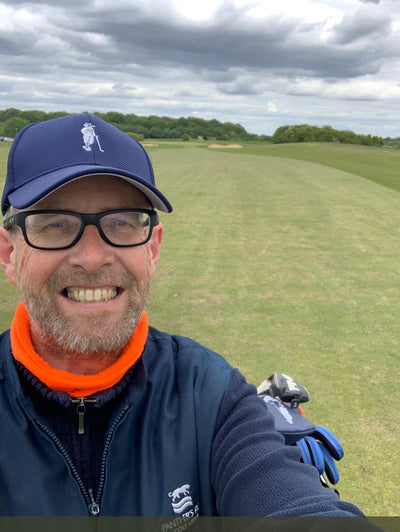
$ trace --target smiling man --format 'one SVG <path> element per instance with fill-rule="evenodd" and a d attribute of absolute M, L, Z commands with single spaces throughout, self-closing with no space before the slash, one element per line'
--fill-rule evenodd
<path fill-rule="evenodd" d="M 27 239 L 15 239 L 13 258 L 6 270 L 11 280 L 15 283 L 31 317 L 31 335 L 35 349 L 51 366 L 80 374 L 96 373 L 106 368 L 118 358 L 121 351 L 135 330 L 144 309 L 159 253 L 162 231 L 162 224 L 153 225 L 158 216 L 149 209 L 150 205 L 142 193 L 124 180 L 113 176 L 95 175 L 75 180 L 63 186 L 36 204 L 34 210 L 7 217 L 5 224 L 21 223 Z M 101 213 L 94 221 L 100 225 L 88 225 L 80 236 L 85 222 L 84 214 Z M 104 245 L 103 237 L 111 241 L 110 245 Z M 137 245 L 147 238 L 151 239 L 147 244 Z M 43 253 L 51 248 L 52 254 Z"/>
<path fill-rule="evenodd" d="M 283 437 L 277 432 L 266 406 L 236 368 L 232 368 L 222 357 L 190 339 L 170 335 L 149 327 L 145 307 L 160 252 L 163 228 L 156 211 L 172 212 L 171 204 L 156 187 L 150 160 L 141 145 L 118 129 L 94 116 L 80 114 L 34 124 L 21 131 L 11 147 L 2 204 L 4 220 L 0 233 L 0 261 L 9 280 L 17 286 L 20 299 L 10 330 L 0 337 L 0 516 L 83 516 L 87 515 L 188 517 L 218 515 L 264 516 L 269 515 L 363 515 L 357 507 L 341 501 L 333 491 L 322 487 L 315 467 L 301 463 L 299 450 L 285 445 Z"/>

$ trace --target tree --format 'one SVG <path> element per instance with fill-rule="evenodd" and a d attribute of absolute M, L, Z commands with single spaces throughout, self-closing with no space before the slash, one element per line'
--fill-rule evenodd
<path fill-rule="evenodd" d="M 143 140 L 142 136 L 140 134 L 133 132 L 128 132 L 127 134 L 131 137 L 140 142 Z"/>
<path fill-rule="evenodd" d="M 46 118 L 47 120 L 55 118 L 60 118 L 66 116 L 68 116 L 68 113 L 64 111 L 57 111 L 55 112 L 51 112 L 47 113 L 47 117 Z"/>
<path fill-rule="evenodd" d="M 349 144 L 382 146 L 384 142 L 382 138 L 377 136 L 371 137 L 371 135 L 359 135 L 349 130 L 342 131 L 336 130 L 329 126 L 320 127 L 303 124 L 304 125 L 282 126 L 276 130 L 272 138 L 272 143 L 321 142 L 337 142 Z"/>
<path fill-rule="evenodd" d="M 150 138 L 154 138 L 158 139 L 162 138 L 162 132 L 163 132 L 162 128 L 157 126 L 153 126 L 150 130 Z"/>
<path fill-rule="evenodd" d="M 1 122 L 5 122 L 7 119 L 15 117 L 20 115 L 20 110 L 13 108 L 8 108 L 8 109 L 0 111 L 0 120 Z"/>
<path fill-rule="evenodd" d="M 44 111 L 34 110 L 29 110 L 25 111 L 21 111 L 19 115 L 20 118 L 24 118 L 26 120 L 30 123 L 44 121 L 47 119 L 47 115 Z"/>
<path fill-rule="evenodd" d="M 125 124 L 125 117 L 122 113 L 110 111 L 110 112 L 104 114 L 103 117 L 104 120 L 110 123 L 117 124 Z"/>
<path fill-rule="evenodd" d="M 14 138 L 18 132 L 30 123 L 28 120 L 15 116 L 16 117 L 9 118 L 4 122 L 3 127 L 3 132 L 4 136 Z"/>
<path fill-rule="evenodd" d="M 183 135 L 182 128 L 178 127 L 174 127 L 174 128 L 170 130 L 170 138 L 177 139 L 182 138 L 182 133 Z"/>
<path fill-rule="evenodd" d="M 139 123 L 133 128 L 137 134 L 138 134 L 143 138 L 149 138 L 150 134 L 149 129 Z"/>

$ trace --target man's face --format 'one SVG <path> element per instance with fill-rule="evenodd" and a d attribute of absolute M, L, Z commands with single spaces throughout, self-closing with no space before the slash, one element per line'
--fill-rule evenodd
<path fill-rule="evenodd" d="M 38 352 L 43 339 L 47 344 L 52 343 L 70 352 L 84 354 L 120 351 L 134 331 L 144 309 L 158 258 L 162 234 L 161 224 L 153 228 L 153 234 L 149 243 L 136 247 L 120 248 L 111 246 L 102 240 L 95 226 L 87 225 L 80 240 L 71 248 L 63 250 L 39 250 L 28 247 L 19 228 L 13 238 L 8 276 L 17 286 L 21 299 L 27 307 L 30 315 L 32 339 Z M 93 213 L 116 209 L 148 207 L 147 199 L 130 184 L 119 178 L 108 176 L 88 176 L 69 183 L 38 203 L 32 210 L 47 209 L 63 210 L 84 213 Z"/>

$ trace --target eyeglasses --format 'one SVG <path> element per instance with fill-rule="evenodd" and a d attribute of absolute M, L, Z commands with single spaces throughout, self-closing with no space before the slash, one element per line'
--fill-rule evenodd
<path fill-rule="evenodd" d="M 104 241 L 111 246 L 120 247 L 130 247 L 142 245 L 150 240 L 153 228 L 159 223 L 157 211 L 144 209 L 120 209 L 91 214 L 84 214 L 66 211 L 50 210 L 42 210 L 19 212 L 12 215 L 3 221 L 4 228 L 9 229 L 16 224 L 21 227 L 26 243 L 33 248 L 45 250 L 58 250 L 70 248 L 78 242 L 82 235 L 86 225 L 95 225 Z"/>

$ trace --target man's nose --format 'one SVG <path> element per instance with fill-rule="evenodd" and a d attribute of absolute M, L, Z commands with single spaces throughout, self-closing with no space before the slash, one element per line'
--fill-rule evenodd
<path fill-rule="evenodd" d="M 113 247 L 106 243 L 102 238 L 96 226 L 92 225 L 87 225 L 84 230 L 82 235 L 78 242 L 70 249 L 71 251 L 70 261 L 73 265 L 81 267 L 88 271 L 96 271 L 103 266 L 114 262 L 115 258 Z"/>

